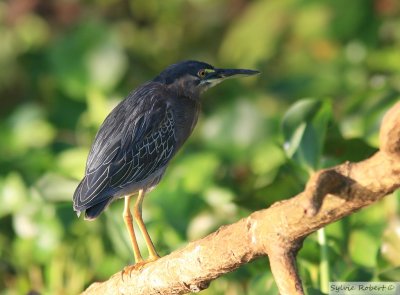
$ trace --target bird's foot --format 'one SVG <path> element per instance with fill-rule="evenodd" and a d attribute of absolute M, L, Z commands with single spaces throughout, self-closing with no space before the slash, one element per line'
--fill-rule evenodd
<path fill-rule="evenodd" d="M 123 281 L 124 275 L 129 275 L 129 277 L 131 277 L 131 273 L 135 271 L 139 271 L 147 264 L 155 261 L 159 259 L 161 257 L 157 256 L 153 256 L 149 258 L 149 259 L 136 262 L 135 264 L 126 266 L 124 268 L 121 272 L 122 279 Z"/>

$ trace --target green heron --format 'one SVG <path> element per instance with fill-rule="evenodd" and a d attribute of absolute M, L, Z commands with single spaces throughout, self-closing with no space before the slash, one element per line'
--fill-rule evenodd
<path fill-rule="evenodd" d="M 170 161 L 191 134 L 197 122 L 201 104 L 200 95 L 209 88 L 228 78 L 240 76 L 247 76 L 259 73 L 258 71 L 242 69 L 218 69 L 206 63 L 195 61 L 184 61 L 168 67 L 155 78 L 139 87 L 131 93 L 113 109 L 101 126 L 96 136 L 88 157 L 86 165 L 85 175 L 75 191 L 73 198 L 73 206 L 79 217 L 81 212 L 85 211 L 85 219 L 92 220 L 105 210 L 110 203 L 117 199 L 124 197 L 125 203 L 123 217 L 128 230 L 136 264 L 130 267 L 130 270 L 139 268 L 146 263 L 159 258 L 142 219 L 142 203 L 146 193 L 152 190 L 160 181 Z M 136 239 L 130 207 L 130 200 L 135 193 L 139 193 L 134 206 L 134 218 L 145 240 L 149 253 L 149 259 L 143 260 Z"/>

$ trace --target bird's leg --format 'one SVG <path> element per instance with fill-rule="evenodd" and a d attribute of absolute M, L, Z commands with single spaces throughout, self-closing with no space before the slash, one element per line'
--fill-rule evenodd
<path fill-rule="evenodd" d="M 134 229 L 132 221 L 132 215 L 130 209 L 130 200 L 131 196 L 125 196 L 125 204 L 123 214 L 124 221 L 129 233 L 130 238 L 134 254 L 135 262 L 135 263 L 139 263 L 143 261 L 138 244 L 136 238 Z"/>
<path fill-rule="evenodd" d="M 148 262 L 153 261 L 158 259 L 159 257 L 155 249 L 152 241 L 148 233 L 142 218 L 142 204 L 145 194 L 145 190 L 141 189 L 143 190 L 140 190 L 134 207 L 134 217 L 145 240 L 149 253 L 150 258 L 149 256 Z"/>
<path fill-rule="evenodd" d="M 129 273 L 129 274 L 134 270 L 140 270 L 145 264 L 154 261 L 160 258 L 156 251 L 149 235 L 144 224 L 142 217 L 142 204 L 145 194 L 145 190 L 140 190 L 134 207 L 134 217 L 145 240 L 149 253 L 149 259 L 143 260 L 137 243 L 132 222 L 132 216 L 129 207 L 130 196 L 126 196 L 125 200 L 124 219 L 128 229 L 130 235 L 135 257 L 135 265 L 126 266 L 122 272 L 122 279 L 124 274 Z"/>

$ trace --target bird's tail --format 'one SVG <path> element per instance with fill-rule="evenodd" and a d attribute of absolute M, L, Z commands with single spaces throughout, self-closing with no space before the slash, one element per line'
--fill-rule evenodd
<path fill-rule="evenodd" d="M 95 219 L 98 215 L 102 213 L 110 203 L 112 199 L 111 197 L 93 206 L 86 209 L 85 212 L 85 219 L 87 220 L 91 220 Z"/>
<path fill-rule="evenodd" d="M 85 177 L 78 186 L 74 194 L 73 199 L 73 207 L 78 216 L 79 217 L 82 212 L 85 212 L 85 220 L 92 220 L 102 213 L 111 202 L 114 199 L 110 196 L 104 194 L 98 202 L 94 203 L 92 199 L 90 202 L 85 202 L 85 195 L 86 193 L 84 183 Z"/>

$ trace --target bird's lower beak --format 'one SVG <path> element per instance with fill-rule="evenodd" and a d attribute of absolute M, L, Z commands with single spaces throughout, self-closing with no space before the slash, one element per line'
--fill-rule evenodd
<path fill-rule="evenodd" d="M 208 85 L 208 87 L 213 86 L 229 78 L 249 76 L 259 74 L 260 72 L 255 70 L 241 69 L 214 69 L 214 71 L 209 73 L 203 83 Z"/>
<path fill-rule="evenodd" d="M 249 76 L 257 74 L 261 73 L 260 72 L 256 70 L 240 69 L 215 69 L 215 73 L 218 78 L 222 78 L 223 79 L 227 78 L 245 76 Z"/>

